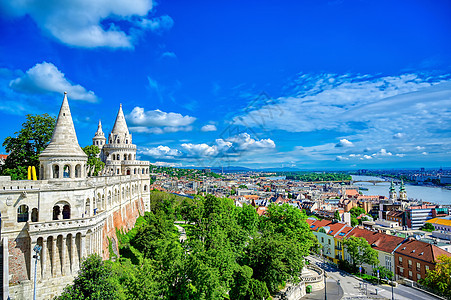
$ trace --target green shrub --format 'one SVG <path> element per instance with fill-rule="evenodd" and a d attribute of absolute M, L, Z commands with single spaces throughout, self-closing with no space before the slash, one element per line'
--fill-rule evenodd
<path fill-rule="evenodd" d="M 312 286 L 311 285 L 307 285 L 306 288 L 306 293 L 311 293 L 312 291 Z"/>

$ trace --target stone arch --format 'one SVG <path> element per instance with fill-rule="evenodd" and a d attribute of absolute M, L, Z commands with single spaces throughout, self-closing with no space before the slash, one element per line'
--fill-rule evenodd
<path fill-rule="evenodd" d="M 131 174 L 130 169 L 131 168 L 127 168 L 126 173 L 126 175 L 130 175 Z"/>
<path fill-rule="evenodd" d="M 120 154 L 118 154 L 116 155 L 117 159 L 115 160 L 120 160 Z"/>
<path fill-rule="evenodd" d="M 107 199 L 107 205 L 110 206 L 112 205 L 112 201 L 111 196 L 112 198 L 111 191 L 112 190 L 108 190 Z"/>
<path fill-rule="evenodd" d="M 64 164 L 63 171 L 63 178 L 70 178 L 71 176 L 71 172 L 70 168 L 71 169 L 70 165 L 66 164 L 65 166 Z"/>
<path fill-rule="evenodd" d="M 146 186 L 148 185 L 144 185 L 144 191 L 146 192 L 148 187 Z"/>
<path fill-rule="evenodd" d="M 137 171 L 135 167 L 134 170 L 134 174 L 137 174 Z"/>
<path fill-rule="evenodd" d="M 27 222 L 29 218 L 29 207 L 25 204 L 23 204 L 19 206 L 17 212 L 17 222 Z"/>
<path fill-rule="evenodd" d="M 128 160 L 132 160 L 132 155 L 130 153 L 128 156 Z"/>
<path fill-rule="evenodd" d="M 69 204 L 67 204 L 63 206 L 63 210 L 62 213 L 63 219 L 70 219 L 71 217 L 71 208 Z"/>
<path fill-rule="evenodd" d="M 75 178 L 81 178 L 81 169 L 82 169 L 80 164 L 77 164 L 75 167 Z"/>
<path fill-rule="evenodd" d="M 123 186 L 122 189 L 121 198 L 122 196 L 121 201 L 122 202 L 124 200 L 125 196 L 125 189 Z"/>
<path fill-rule="evenodd" d="M 127 160 L 127 154 L 124 154 L 124 160 Z"/>
<path fill-rule="evenodd" d="M 117 203 L 118 201 L 118 197 L 119 197 L 118 193 L 118 189 L 116 187 L 114 195 L 114 202 Z"/>
<path fill-rule="evenodd" d="M 31 222 L 38 222 L 39 218 L 39 213 L 38 208 L 34 208 L 32 209 L 31 218 Z"/>
<path fill-rule="evenodd" d="M 52 176 L 53 174 L 52 178 L 59 178 L 59 165 L 57 164 L 53 164 L 52 169 Z"/>

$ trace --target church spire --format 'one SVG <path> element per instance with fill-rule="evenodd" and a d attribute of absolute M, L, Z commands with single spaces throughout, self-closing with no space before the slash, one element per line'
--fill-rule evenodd
<path fill-rule="evenodd" d="M 102 128 L 101 120 L 99 118 L 98 128 L 95 134 L 96 137 L 103 137 L 104 135 Z"/>
<path fill-rule="evenodd" d="M 79 145 L 74 126 L 68 102 L 67 96 L 67 92 L 64 92 L 64 97 L 53 133 L 52 138 L 49 144 L 46 148 L 41 154 L 41 156 L 77 156 L 86 157 L 86 155 Z"/>
<path fill-rule="evenodd" d="M 122 104 L 120 104 L 120 106 L 114 125 L 111 133 L 113 134 L 124 133 L 128 135 L 129 133 L 128 128 L 126 123 L 124 114 L 122 108 Z"/>

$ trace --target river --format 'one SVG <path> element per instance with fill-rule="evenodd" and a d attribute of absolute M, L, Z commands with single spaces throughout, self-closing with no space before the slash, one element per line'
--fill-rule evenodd
<path fill-rule="evenodd" d="M 408 199 L 423 199 L 421 200 L 439 204 L 444 204 L 451 205 L 451 190 L 446 189 L 438 187 L 421 186 L 406 184 L 406 190 Z M 354 184 L 360 187 L 368 188 L 368 191 L 364 190 L 362 194 L 369 195 L 382 195 L 388 197 L 390 182 L 377 183 L 375 186 L 373 183 L 365 182 L 364 182 Z M 381 180 L 381 178 L 377 177 L 370 176 L 352 175 L 353 180 Z M 397 193 L 399 194 L 399 185 L 397 185 L 396 188 Z"/>

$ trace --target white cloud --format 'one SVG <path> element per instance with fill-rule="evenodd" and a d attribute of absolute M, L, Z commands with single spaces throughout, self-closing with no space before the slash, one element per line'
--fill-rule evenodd
<path fill-rule="evenodd" d="M 406 135 L 403 133 L 399 133 L 399 132 L 393 135 L 394 140 L 395 139 L 400 139 L 404 137 Z"/>
<path fill-rule="evenodd" d="M 336 144 L 335 147 L 352 147 L 353 145 L 354 144 L 350 141 L 346 139 L 340 139 L 339 143 Z"/>
<path fill-rule="evenodd" d="M 160 134 L 168 132 L 189 131 L 193 130 L 191 124 L 197 119 L 188 115 L 184 116 L 178 113 L 171 113 L 164 112 L 158 109 L 157 110 L 145 111 L 144 108 L 139 107 L 135 107 L 126 117 L 131 126 L 129 129 L 135 132 L 150 133 Z"/>
<path fill-rule="evenodd" d="M 158 32 L 172 28 L 173 20 L 168 16 L 163 16 L 152 19 L 147 19 L 147 15 L 152 9 L 153 5 L 152 0 L 136 0 L 132 1 L 124 0 L 87 0 L 65 1 L 64 4 L 49 0 L 39 1 L 0 1 L 0 8 L 5 14 L 15 17 L 30 16 L 41 30 L 63 43 L 72 46 L 92 48 L 97 47 L 126 48 L 132 48 L 137 37 L 147 30 Z M 121 27 L 125 22 L 128 31 L 124 31 Z"/>
<path fill-rule="evenodd" d="M 428 153 L 427 152 L 423 152 L 420 154 L 424 155 L 428 155 Z"/>
<path fill-rule="evenodd" d="M 146 148 L 139 152 L 144 155 L 150 156 L 157 159 L 173 159 L 176 157 L 182 156 L 182 152 L 176 149 L 173 149 L 167 146 L 164 146 L 160 145 L 160 146 L 152 148 Z"/>
<path fill-rule="evenodd" d="M 28 70 L 26 72 L 23 76 L 10 81 L 9 87 L 18 92 L 33 94 L 36 93 L 46 93 L 51 92 L 62 93 L 67 90 L 70 99 L 92 102 L 99 101 L 93 91 L 87 91 L 85 88 L 78 84 L 73 84 L 65 78 L 65 74 L 60 71 L 56 66 L 51 63 L 43 62 L 37 64 Z"/>
<path fill-rule="evenodd" d="M 181 167 L 182 165 L 181 163 L 167 162 L 161 161 L 157 161 L 151 164 L 157 166 L 170 167 Z"/>
<path fill-rule="evenodd" d="M 372 159 L 373 157 L 368 155 L 364 155 L 363 158 L 366 159 Z"/>
<path fill-rule="evenodd" d="M 211 124 L 206 124 L 208 125 L 204 125 L 201 129 L 201 131 L 205 132 L 216 131 L 217 131 L 217 129 L 215 125 Z"/>
<path fill-rule="evenodd" d="M 339 161 L 349 160 L 349 158 L 347 157 L 342 156 L 338 156 L 337 155 L 336 160 Z"/>
<path fill-rule="evenodd" d="M 392 153 L 391 152 L 387 152 L 386 149 L 382 149 L 377 153 L 372 155 L 374 156 L 378 155 L 383 156 L 392 156 Z"/>
<path fill-rule="evenodd" d="M 176 54 L 173 52 L 168 51 L 164 52 L 161 56 L 163 58 L 177 58 Z"/>
<path fill-rule="evenodd" d="M 416 146 L 415 149 L 419 151 L 422 150 L 424 150 L 426 148 L 421 146 Z"/>

